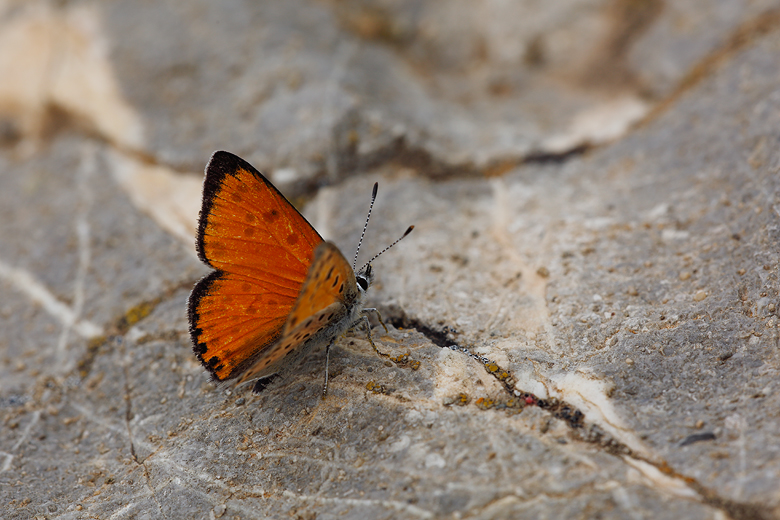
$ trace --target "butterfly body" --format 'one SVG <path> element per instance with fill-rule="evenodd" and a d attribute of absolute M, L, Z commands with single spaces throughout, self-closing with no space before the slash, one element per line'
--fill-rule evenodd
<path fill-rule="evenodd" d="M 215 152 L 207 166 L 197 240 L 197 248 L 200 259 L 215 270 L 196 285 L 188 299 L 188 315 L 193 348 L 198 358 L 216 381 L 236 380 L 239 384 L 259 380 L 288 369 L 315 347 L 325 344 L 329 349 L 334 339 L 361 321 L 367 322 L 364 312 L 365 294 L 374 279 L 370 263 L 356 274 L 334 243 L 324 241 L 316 231 L 269 181 L 248 163 L 228 152 Z"/>

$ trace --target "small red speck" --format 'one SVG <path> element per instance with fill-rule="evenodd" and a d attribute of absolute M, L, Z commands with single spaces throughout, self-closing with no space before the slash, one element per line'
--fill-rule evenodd
<path fill-rule="evenodd" d="M 526 404 L 531 405 L 535 403 L 535 402 L 534 398 L 530 396 L 526 396 L 525 399 Z"/>

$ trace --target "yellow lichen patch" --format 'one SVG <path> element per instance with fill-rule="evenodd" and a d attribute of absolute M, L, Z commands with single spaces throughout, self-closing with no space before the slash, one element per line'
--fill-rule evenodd
<path fill-rule="evenodd" d="M 377 383 L 371 379 L 366 385 L 366 389 L 376 394 L 387 394 L 388 392 L 385 386 Z"/>
<path fill-rule="evenodd" d="M 393 357 L 389 357 L 389 359 L 399 365 L 405 366 L 409 366 L 413 370 L 417 370 L 421 366 L 421 362 L 412 358 L 411 357 L 409 352 Z"/>
<path fill-rule="evenodd" d="M 490 398 L 483 397 L 476 400 L 475 405 L 480 408 L 486 410 L 493 408 L 496 404 L 496 401 Z"/>
<path fill-rule="evenodd" d="M 393 361 L 397 363 L 405 363 L 409 360 L 410 356 L 410 353 L 406 352 L 408 353 L 401 354 L 397 356 L 389 358 Z"/>
<path fill-rule="evenodd" d="M 87 349 L 91 351 L 96 349 L 106 342 L 107 339 L 106 336 L 98 336 L 90 339 L 87 344 Z"/>
<path fill-rule="evenodd" d="M 503 369 L 497 364 L 491 361 L 485 362 L 485 367 L 490 374 L 500 381 L 506 381 L 510 379 L 511 375 L 509 372 Z"/>
<path fill-rule="evenodd" d="M 456 405 L 459 406 L 463 406 L 467 405 L 470 401 L 470 397 L 465 393 L 460 392 L 454 396 L 448 396 L 443 399 L 443 404 L 446 406 Z"/>
<path fill-rule="evenodd" d="M 159 302 L 159 300 L 157 299 L 152 301 L 140 303 L 130 309 L 122 316 L 117 324 L 117 327 L 121 333 L 125 332 L 131 327 L 146 317 L 152 312 Z"/>

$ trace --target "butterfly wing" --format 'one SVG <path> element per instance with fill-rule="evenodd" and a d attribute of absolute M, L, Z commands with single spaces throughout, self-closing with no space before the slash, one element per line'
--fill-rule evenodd
<path fill-rule="evenodd" d="M 360 296 L 356 281 L 354 271 L 335 244 L 328 241 L 318 245 L 315 251 L 314 258 L 301 292 L 294 305 L 284 326 L 283 337 L 287 336 L 305 320 L 335 302 L 339 302 L 350 308 Z"/>
<path fill-rule="evenodd" d="M 248 163 L 233 154 L 221 151 L 215 153 L 207 166 L 197 240 L 197 249 L 200 259 L 216 270 L 196 285 L 189 298 L 188 309 L 191 336 L 195 353 L 214 378 L 221 381 L 235 377 L 248 367 L 282 336 L 283 327 L 306 279 L 316 246 L 322 242 L 320 235 L 268 180 Z"/>
<path fill-rule="evenodd" d="M 319 343 L 328 341 L 351 326 L 350 311 L 359 299 L 359 293 L 353 269 L 335 245 L 330 242 L 321 242 L 315 250 L 313 261 L 299 295 L 287 318 L 280 340 L 261 354 L 252 367 L 243 374 L 239 383 L 261 377 L 274 371 L 282 360 L 291 355 L 302 352 Z"/>

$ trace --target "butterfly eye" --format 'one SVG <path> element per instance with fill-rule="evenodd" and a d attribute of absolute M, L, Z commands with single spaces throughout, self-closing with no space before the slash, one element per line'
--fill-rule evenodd
<path fill-rule="evenodd" d="M 357 285 L 358 284 L 364 293 L 367 290 L 369 286 L 368 280 L 363 276 L 359 274 L 356 278 Z"/>

